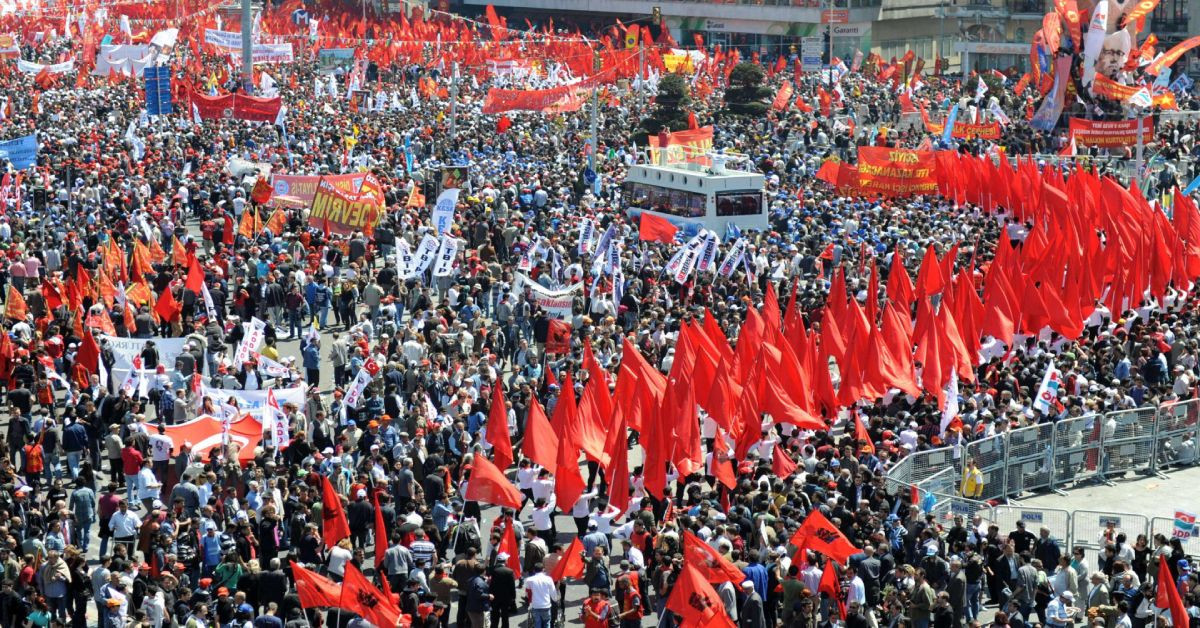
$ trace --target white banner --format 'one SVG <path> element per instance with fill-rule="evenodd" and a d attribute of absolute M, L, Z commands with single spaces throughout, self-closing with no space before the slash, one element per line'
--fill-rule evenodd
<path fill-rule="evenodd" d="M 240 366 L 249 360 L 252 352 L 256 351 L 263 341 L 265 334 L 266 322 L 253 316 L 249 326 L 244 326 L 245 334 L 238 348 L 234 357 L 234 362 L 235 368 L 240 368 Z"/>
<path fill-rule="evenodd" d="M 408 277 L 409 269 L 413 267 L 414 261 L 414 257 L 410 246 L 405 238 L 399 238 L 396 255 L 397 269 L 397 277 L 402 280 Z"/>
<path fill-rule="evenodd" d="M 51 74 L 62 74 L 74 71 L 75 61 L 73 57 L 72 59 L 65 62 L 49 65 L 31 62 L 20 59 L 17 62 L 17 69 L 25 74 L 38 75 L 44 68 Z"/>
<path fill-rule="evenodd" d="M 437 254 L 439 243 L 438 239 L 430 234 L 426 234 L 422 239 L 414 256 L 414 261 L 404 279 L 409 279 L 418 277 L 428 270 Z"/>
<path fill-rule="evenodd" d="M 263 415 L 263 410 L 267 403 L 267 390 L 241 390 L 213 388 L 202 384 L 201 391 L 202 396 L 208 396 L 218 403 L 224 403 L 231 397 L 236 400 L 241 413 L 248 413 L 260 419 Z M 298 386 L 287 388 L 275 388 L 271 390 L 280 406 L 289 403 L 295 404 L 301 411 L 305 410 L 307 385 L 301 382 Z"/>
<path fill-rule="evenodd" d="M 114 367 L 118 368 L 129 369 L 133 367 L 133 360 L 141 355 L 147 342 L 153 342 L 159 356 L 159 363 L 165 365 L 168 370 L 173 370 L 177 358 L 185 349 L 187 340 L 183 338 L 156 338 L 142 339 L 108 336 L 104 335 L 100 337 L 112 351 L 115 359 Z"/>
<path fill-rule="evenodd" d="M 530 289 L 532 295 L 539 307 L 552 317 L 562 319 L 569 319 L 572 314 L 573 299 L 577 294 L 582 292 L 583 283 L 579 282 L 562 289 L 554 290 L 548 289 L 521 273 L 516 273 L 514 291 L 519 294 L 526 288 Z"/>
<path fill-rule="evenodd" d="M 453 272 L 453 266 L 458 250 L 458 240 L 449 236 L 443 235 L 441 239 L 441 245 L 437 255 L 437 262 L 435 266 L 433 275 L 437 277 L 450 276 Z"/>
<path fill-rule="evenodd" d="M 143 379 L 141 372 L 143 363 L 141 357 L 139 356 L 133 359 L 132 364 L 132 368 L 129 375 L 121 385 L 120 391 L 126 393 L 129 397 L 134 398 L 138 397 L 141 390 L 144 386 L 142 385 Z"/>
<path fill-rule="evenodd" d="M 746 246 L 745 241 L 739 238 L 730 249 L 726 257 L 718 269 L 718 274 L 724 277 L 730 277 L 741 262 L 745 254 L 745 250 Z"/>
<path fill-rule="evenodd" d="M 112 72 L 119 74 L 139 74 L 152 60 L 154 55 L 148 45 L 102 45 L 96 59 L 96 64 L 92 71 L 92 76 L 107 76 Z"/>
<path fill-rule="evenodd" d="M 440 236 L 449 231 L 454 221 L 455 211 L 460 192 L 460 188 L 449 188 L 441 192 L 438 197 L 432 213 L 432 221 L 438 235 Z"/>
<path fill-rule="evenodd" d="M 270 377 L 278 378 L 282 377 L 286 377 L 292 372 L 286 366 L 256 352 L 252 354 L 258 363 L 258 371 Z"/>
<path fill-rule="evenodd" d="M 589 253 L 592 241 L 594 237 L 595 227 L 593 221 L 589 219 L 586 219 L 581 222 L 577 248 L 578 254 L 583 255 Z"/>
<path fill-rule="evenodd" d="M 294 61 L 294 55 L 293 48 L 291 43 L 280 43 L 276 44 L 254 44 L 252 48 L 252 63 L 259 64 L 290 63 Z M 241 53 L 240 49 L 229 53 L 234 64 L 240 64 Z"/>
<path fill-rule="evenodd" d="M 373 377 L 367 368 L 363 367 L 359 370 L 354 380 L 351 384 L 346 393 L 345 402 L 349 407 L 357 408 L 358 404 L 367 385 L 372 381 Z"/>
<path fill-rule="evenodd" d="M 269 421 L 270 425 L 268 432 L 272 437 L 276 450 L 282 449 L 290 444 L 289 420 L 287 414 L 281 410 L 274 394 L 273 390 L 267 389 L 267 403 L 264 409 L 264 427 Z"/>
<path fill-rule="evenodd" d="M 204 43 L 219 48 L 226 52 L 240 51 L 242 44 L 241 32 L 233 32 L 210 29 L 205 29 L 205 34 Z"/>
<path fill-rule="evenodd" d="M 708 231 L 707 236 L 701 250 L 696 267 L 698 272 L 712 271 L 716 269 L 716 260 L 718 252 L 718 238 L 714 232 Z"/>
<path fill-rule="evenodd" d="M 1061 373 L 1051 361 L 1039 387 L 1038 392 L 1033 404 L 1034 409 L 1048 415 L 1054 413 L 1056 407 L 1058 395 L 1058 391 L 1062 383 Z"/>

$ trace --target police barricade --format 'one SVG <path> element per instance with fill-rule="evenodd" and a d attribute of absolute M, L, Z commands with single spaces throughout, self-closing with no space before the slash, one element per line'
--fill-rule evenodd
<path fill-rule="evenodd" d="M 1094 479 L 1100 476 L 1103 432 L 1102 428 L 1104 416 L 1100 415 L 1086 415 L 1079 417 L 1065 419 L 1054 423 L 1052 447 L 1054 464 L 1050 485 L 1051 489 L 1067 487 L 1082 481 Z"/>
<path fill-rule="evenodd" d="M 1010 431 L 1008 438 L 1005 492 L 1004 497 L 1017 497 L 1026 492 L 1050 488 L 1053 456 L 1053 423 L 1044 423 Z"/>
<path fill-rule="evenodd" d="M 1156 419 L 1157 408 L 1151 406 L 1113 412 L 1106 414 L 1104 418 L 1106 425 L 1104 441 L 1101 472 L 1106 479 L 1121 478 L 1130 472 L 1146 474 L 1152 472 L 1152 463 L 1154 459 Z"/>
<path fill-rule="evenodd" d="M 934 515 L 937 521 L 945 528 L 952 527 L 954 516 L 963 516 L 964 525 L 969 527 L 974 517 L 978 514 L 985 522 L 993 522 L 993 507 L 987 503 L 962 497 L 958 495 L 943 493 L 932 493 L 932 499 L 928 499 L 932 506 L 928 512 Z"/>
<path fill-rule="evenodd" d="M 982 475 L 982 492 L 976 499 L 986 500 L 999 498 L 1005 495 L 1005 479 L 1007 464 L 1007 433 L 1002 433 L 994 436 L 969 443 L 966 447 L 966 458 L 974 461 Z"/>
<path fill-rule="evenodd" d="M 1050 532 L 1051 536 L 1064 551 L 1071 547 L 1072 515 L 1068 511 L 1057 509 L 1027 507 L 1006 505 L 992 507 L 993 522 L 998 528 L 1002 537 L 1006 537 L 1017 528 L 1017 521 L 1025 522 L 1026 529 L 1037 535 L 1040 528 L 1045 526 Z"/>
<path fill-rule="evenodd" d="M 1169 402 L 1161 405 L 1156 417 L 1156 429 L 1154 433 L 1155 445 L 1155 453 L 1153 463 L 1153 470 L 1160 471 L 1169 466 L 1189 466 L 1197 463 L 1197 455 L 1195 435 L 1197 428 L 1197 420 L 1200 416 L 1200 399 Z"/>
<path fill-rule="evenodd" d="M 1095 551 L 1101 551 L 1105 545 L 1115 541 L 1117 534 L 1124 533 L 1128 542 L 1131 546 L 1139 534 L 1146 534 L 1149 529 L 1149 519 L 1143 515 L 1082 510 L 1072 512 L 1072 537 L 1074 545 Z"/>
<path fill-rule="evenodd" d="M 1190 556 L 1200 556 L 1200 536 L 1196 536 L 1197 528 L 1193 525 L 1191 530 L 1182 530 L 1176 527 L 1175 519 L 1162 517 L 1154 517 L 1150 523 L 1150 546 L 1154 547 L 1153 537 L 1160 533 L 1168 539 L 1178 538 L 1186 554 Z"/>
<path fill-rule="evenodd" d="M 885 486 L 888 493 L 893 495 L 900 494 L 901 491 L 907 491 L 912 484 L 912 468 L 915 461 L 909 456 L 896 461 L 894 465 L 887 469 L 885 477 Z"/>
<path fill-rule="evenodd" d="M 936 486 L 930 484 L 930 480 L 936 477 L 944 484 L 947 475 L 955 481 L 961 477 L 961 461 L 955 456 L 952 448 L 947 447 L 916 452 L 906 456 L 905 460 L 909 460 L 909 483 L 917 485 L 926 490 L 941 490 Z M 955 492 L 951 489 L 945 492 Z"/>

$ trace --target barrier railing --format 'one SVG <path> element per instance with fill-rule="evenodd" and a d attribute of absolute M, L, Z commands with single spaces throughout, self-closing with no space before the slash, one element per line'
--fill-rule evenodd
<path fill-rule="evenodd" d="M 1140 475 L 1160 474 L 1171 468 L 1194 465 L 1200 458 L 1196 438 L 1200 420 L 1200 398 L 1094 415 L 1086 415 L 1009 430 L 988 438 L 974 441 L 959 449 L 948 447 L 913 452 L 895 463 L 887 472 L 887 483 L 892 491 L 911 486 L 937 494 L 962 495 L 961 484 L 969 463 L 973 463 L 983 477 L 982 490 L 973 498 L 982 501 L 1016 498 L 1033 491 L 1060 490 L 1085 482 L 1108 482 L 1135 474 Z"/>

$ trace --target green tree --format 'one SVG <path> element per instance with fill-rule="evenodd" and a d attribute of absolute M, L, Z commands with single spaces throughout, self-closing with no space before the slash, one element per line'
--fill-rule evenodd
<path fill-rule="evenodd" d="M 763 85 L 765 78 L 765 71 L 760 65 L 743 61 L 733 68 L 729 78 L 729 87 L 725 93 L 725 107 L 721 112 L 734 116 L 757 117 L 765 115 L 769 107 L 769 100 L 771 96 L 771 90 Z"/>
<path fill-rule="evenodd" d="M 637 144 L 646 146 L 648 136 L 657 134 L 664 129 L 673 132 L 688 129 L 688 114 L 692 102 L 688 83 L 683 76 L 671 73 L 660 79 L 654 107 L 649 116 L 641 121 L 631 138 Z"/>

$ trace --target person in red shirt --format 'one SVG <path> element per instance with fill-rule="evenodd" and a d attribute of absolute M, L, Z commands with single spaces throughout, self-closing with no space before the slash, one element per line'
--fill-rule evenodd
<path fill-rule="evenodd" d="M 125 446 L 121 451 L 122 464 L 128 493 L 127 502 L 132 505 L 140 503 L 134 499 L 138 481 L 137 475 L 140 470 L 144 456 L 134 445 L 132 439 L 126 439 Z"/>
<path fill-rule="evenodd" d="M 581 610 L 581 615 L 583 622 L 585 628 L 609 628 L 609 617 L 611 612 L 610 603 L 607 597 L 606 593 L 603 589 L 593 588 L 590 596 L 584 603 Z"/>

